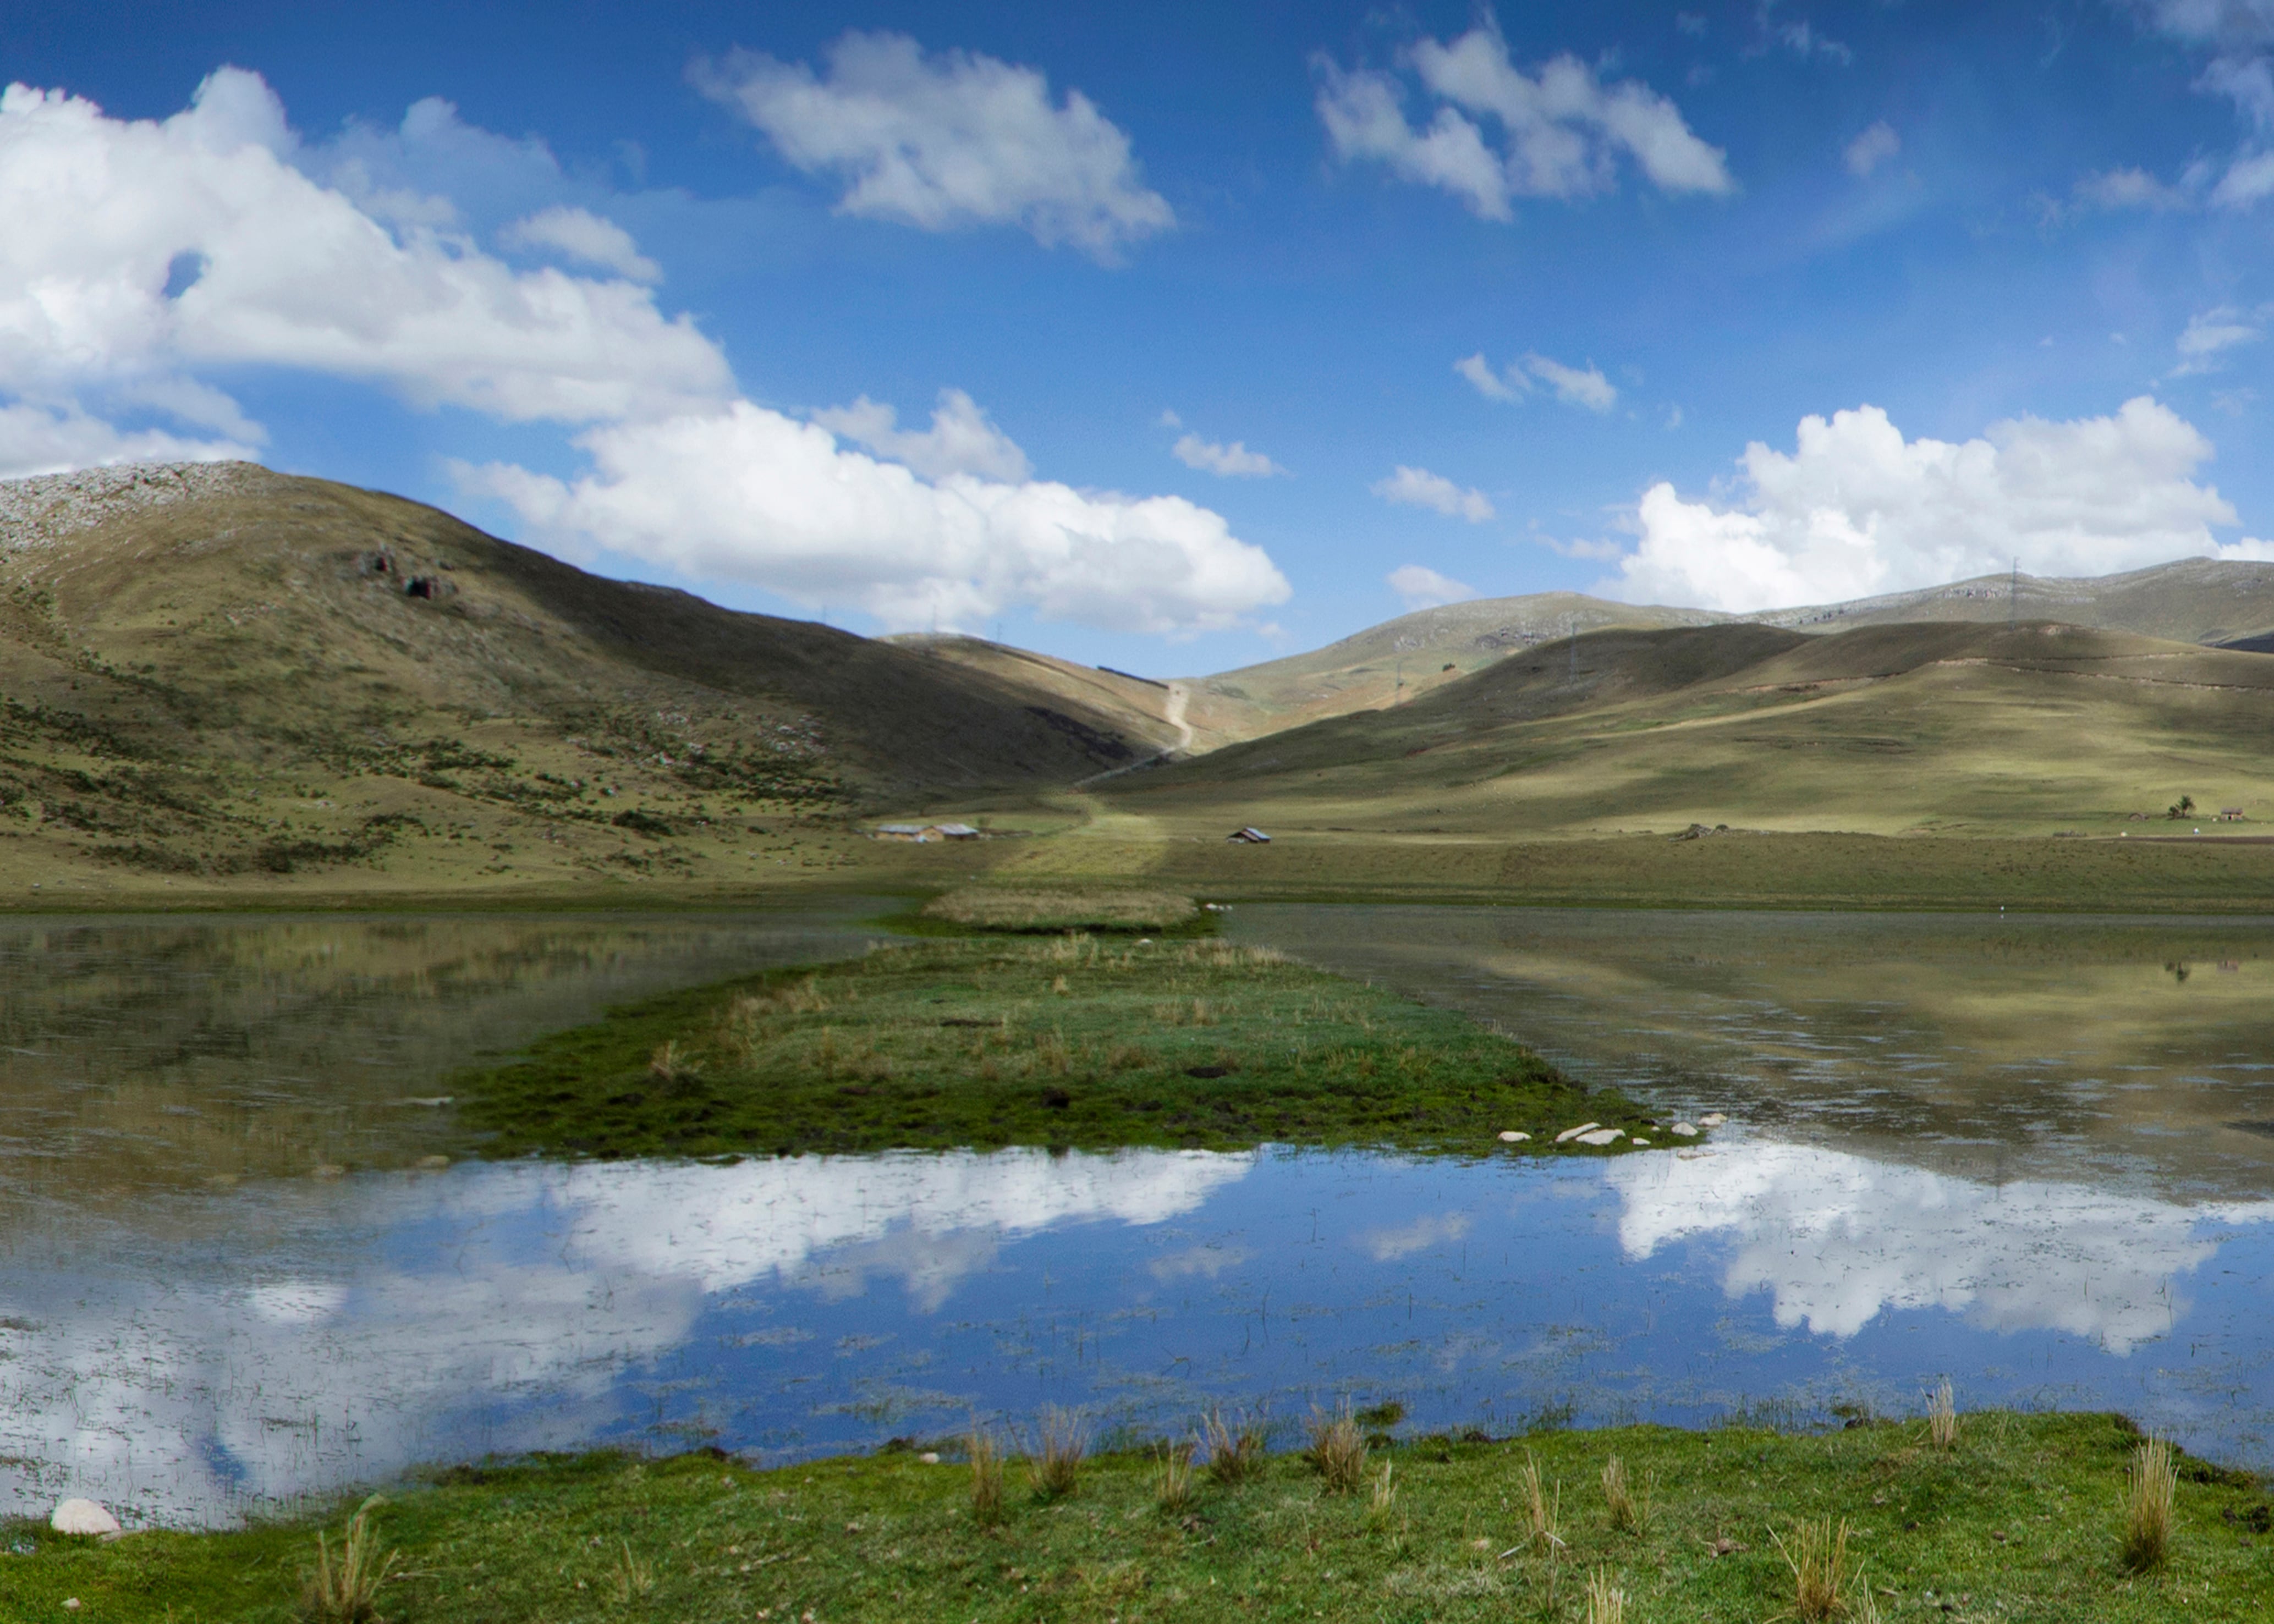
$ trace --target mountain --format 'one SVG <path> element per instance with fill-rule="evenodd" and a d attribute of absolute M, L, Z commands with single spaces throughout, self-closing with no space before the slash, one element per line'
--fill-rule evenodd
<path fill-rule="evenodd" d="M 1815 635 L 1756 623 L 1599 632 L 1514 655 L 1404 705 L 1327 719 L 1102 786 L 1112 808 L 1172 839 L 1259 823 L 1276 834 L 1390 834 L 1508 840 L 1716 826 L 1869 832 L 2142 833 L 2133 814 L 2158 815 L 2186 793 L 2209 816 L 2238 806 L 2255 822 L 2274 821 L 2274 660 L 2263 655 L 2052 622 L 1984 625 L 1954 622 L 1872 625 Z"/>
<path fill-rule="evenodd" d="M 412 501 L 241 463 L 105 470 L 0 485 L 0 879 L 36 883 L 43 865 L 178 879 L 358 867 L 410 876 L 695 874 L 707 863 L 825 865 L 810 844 L 793 861 L 777 823 L 1029 793 L 1143 760 L 1178 737 L 1175 729 L 1096 694 L 951 661 L 811 623 L 728 611 L 681 591 L 600 579 Z"/>

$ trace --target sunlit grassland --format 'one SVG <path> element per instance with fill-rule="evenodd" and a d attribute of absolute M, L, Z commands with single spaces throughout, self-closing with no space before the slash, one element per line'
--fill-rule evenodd
<path fill-rule="evenodd" d="M 1216 938 L 1163 943 L 1074 935 L 1041 940 L 934 940 L 879 947 L 861 959 L 660 996 L 535 1043 L 523 1059 L 455 1080 L 463 1121 L 496 1156 L 538 1151 L 579 1155 L 793 1154 L 1022 1144 L 1231 1149 L 1272 1143 L 1500 1153 L 1502 1131 L 1531 1135 L 1526 1149 L 1554 1149 L 1553 1134 L 1587 1120 L 1650 1137 L 1650 1118 L 1615 1093 L 1584 1093 L 1528 1049 L 1464 1018 Z"/>
<path fill-rule="evenodd" d="M 1341 1493 L 1305 1455 L 1284 1451 L 1229 1483 L 1196 1470 L 1164 1508 L 1160 1448 L 1131 1444 L 1082 1462 L 1071 1490 L 1043 1495 L 1020 1462 L 1009 1462 L 999 1512 L 975 1515 L 971 1472 L 953 1440 L 930 1464 L 913 1448 L 758 1471 L 707 1455 L 644 1462 L 606 1455 L 457 1471 L 400 1492 L 371 1515 L 380 1544 L 401 1556 L 377 1598 L 386 1617 L 446 1623 L 625 1619 L 1335 1620 L 1455 1621 L 1581 1618 L 1589 1582 L 1623 1592 L 1629 1618 L 1673 1624 L 1797 1616 L 1795 1575 L 1778 1546 L 1799 1550 L 1812 1530 L 1845 1530 L 1844 1560 L 1826 1573 L 1841 1617 L 2136 1620 L 2257 1619 L 2274 1592 L 2266 1565 L 2268 1503 L 2256 1479 L 2181 1458 L 2162 1556 L 2141 1571 L 2127 1565 L 2124 1491 L 2139 1436 L 2115 1417 L 1992 1414 L 1965 1415 L 1954 1448 L 1933 1448 L 1925 1421 L 1871 1422 L 1820 1435 L 1731 1428 L 1547 1432 L 1504 1441 L 1374 1435 L 1358 1468 L 1367 1492 Z M 323 1517 L 218 1535 L 138 1534 L 108 1545 L 13 1530 L 34 1553 L 0 1559 L 0 1600 L 26 1618 L 72 1616 L 143 1621 L 295 1620 L 321 1527 L 336 1545 L 347 1507 Z M 1604 1490 L 1610 1457 L 1633 1503 L 1622 1516 Z M 1527 1468 L 1539 1480 L 1545 1528 L 1529 1512 Z"/>

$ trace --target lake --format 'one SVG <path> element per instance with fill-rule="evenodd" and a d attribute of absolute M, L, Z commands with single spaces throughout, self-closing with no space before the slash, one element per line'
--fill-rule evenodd
<path fill-rule="evenodd" d="M 1291 1440 L 1314 1404 L 1396 1398 L 1421 1428 L 1757 1417 L 1806 1425 L 1855 1408 L 1905 1413 L 1945 1374 L 1962 1403 L 2116 1406 L 2215 1456 L 2273 1466 L 2272 921 L 1707 914 L 1324 906 L 1240 907 L 1228 931 L 1476 1015 L 1533 1042 L 1586 1079 L 1616 1081 L 1675 1111 L 1727 1110 L 1733 1123 L 1709 1149 L 1570 1162 L 1291 1152 L 910 1154 L 696 1164 L 453 1163 L 448 1072 L 640 993 L 863 947 L 863 906 L 829 910 L 749 914 L 34 920 L 0 923 L 0 1511 L 41 1512 L 62 1493 L 90 1493 L 139 1522 L 218 1523 L 430 1462 L 605 1440 L 660 1449 L 711 1442 L 779 1462 L 1080 1404 L 1106 1436 L 1186 1430 L 1206 1405 L 1261 1406 Z"/>

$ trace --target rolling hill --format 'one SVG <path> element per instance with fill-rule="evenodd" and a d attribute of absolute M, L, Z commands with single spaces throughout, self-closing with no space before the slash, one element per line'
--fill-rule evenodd
<path fill-rule="evenodd" d="M 1986 625 L 1955 622 L 1874 625 L 1817 636 L 1753 623 L 1594 633 L 1509 658 L 1403 706 L 1331 718 L 1121 780 L 1102 792 L 1119 814 L 1143 819 L 1165 838 L 1257 823 L 1288 832 L 1530 840 L 1705 827 L 1873 833 L 2146 834 L 2137 823 L 2190 794 L 2206 816 L 2238 806 L 2253 820 L 2274 821 L 2274 660 L 2263 655 L 2050 622 Z"/>
<path fill-rule="evenodd" d="M 0 880 L 28 886 L 72 874 L 155 877 L 186 887 L 237 875 L 350 869 L 440 886 L 464 879 L 704 874 L 827 866 L 842 856 L 791 831 L 866 811 L 1029 793 L 1143 759 L 1178 739 L 1177 731 L 1103 695 L 1044 686 L 806 622 L 729 612 L 683 592 L 599 579 L 414 502 L 243 464 L 112 470 L 0 485 Z"/>

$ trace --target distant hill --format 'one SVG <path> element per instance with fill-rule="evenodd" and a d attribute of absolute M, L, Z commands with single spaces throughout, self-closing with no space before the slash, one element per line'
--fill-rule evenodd
<path fill-rule="evenodd" d="M 604 580 L 400 498 L 231 463 L 104 470 L 0 485 L 0 876 L 50 860 L 184 878 L 373 864 L 448 876 L 463 870 L 604 874 L 687 868 L 705 842 L 753 846 L 748 819 L 849 815 L 1058 786 L 1148 757 L 1178 735 L 1104 694 L 948 661 L 809 622 L 730 612 L 680 591 Z"/>
<path fill-rule="evenodd" d="M 1105 792 L 1113 806 L 1173 838 L 1260 823 L 1276 835 L 1370 833 L 1505 839 L 1710 827 L 1875 832 L 2156 833 L 2134 821 L 2191 795 L 2203 818 L 2236 806 L 2256 825 L 2274 824 L 2274 661 L 2264 655 L 2050 622 L 1886 624 L 1813 636 L 1763 624 L 1736 622 L 1700 628 L 1608 630 L 1515 655 L 1402 706 L 1329 718 L 1117 781 Z"/>

